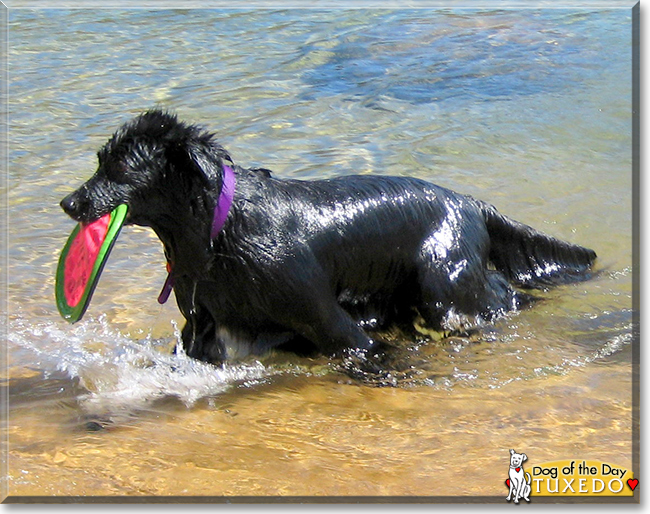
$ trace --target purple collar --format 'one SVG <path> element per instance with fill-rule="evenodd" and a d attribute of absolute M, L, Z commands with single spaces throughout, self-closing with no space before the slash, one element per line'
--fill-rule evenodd
<path fill-rule="evenodd" d="M 223 227 L 232 204 L 234 196 L 236 183 L 236 178 L 233 170 L 230 166 L 223 164 L 223 180 L 222 189 L 218 200 L 214 210 L 212 226 L 210 235 L 211 239 L 215 239 Z M 172 290 L 174 281 L 170 264 L 168 262 L 168 276 L 158 298 L 159 304 L 164 304 L 168 299 Z"/>
<path fill-rule="evenodd" d="M 230 166 L 223 164 L 223 180 L 222 189 L 216 206 L 214 210 L 212 227 L 211 232 L 211 239 L 216 238 L 225 223 L 227 216 L 232 204 L 235 191 L 236 180 L 234 172 Z"/>

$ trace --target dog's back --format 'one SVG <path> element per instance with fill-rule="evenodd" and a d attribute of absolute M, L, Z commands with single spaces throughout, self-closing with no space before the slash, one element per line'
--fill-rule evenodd
<path fill-rule="evenodd" d="M 246 192 L 256 200 L 246 209 L 247 224 L 257 229 L 246 234 L 248 244 L 265 249 L 275 268 L 288 265 L 282 273 L 301 274 L 301 269 L 312 270 L 316 265 L 326 278 L 325 284 L 343 306 L 365 325 L 384 326 L 413 313 L 412 306 L 429 305 L 419 309 L 431 325 L 449 324 L 447 315 L 450 309 L 486 320 L 528 303 L 530 297 L 509 287 L 507 281 L 523 287 L 540 287 L 587 278 L 596 255 L 593 251 L 555 239 L 499 214 L 493 206 L 416 178 L 381 176 L 348 176 L 316 181 L 282 180 L 265 175 L 255 178 L 256 188 Z"/>

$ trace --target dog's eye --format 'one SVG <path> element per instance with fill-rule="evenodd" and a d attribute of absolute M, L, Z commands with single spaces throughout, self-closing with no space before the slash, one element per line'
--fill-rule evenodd
<path fill-rule="evenodd" d="M 122 162 L 111 162 L 106 166 L 105 171 L 107 178 L 115 182 L 123 182 L 126 176 L 127 170 L 127 166 Z"/>

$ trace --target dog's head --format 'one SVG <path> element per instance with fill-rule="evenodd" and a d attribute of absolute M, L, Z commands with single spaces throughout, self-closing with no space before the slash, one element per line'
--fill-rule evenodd
<path fill-rule="evenodd" d="M 78 189 L 65 197 L 61 202 L 62 209 L 77 222 L 92 222 L 115 209 L 119 204 L 125 204 L 129 207 L 127 222 L 152 227 L 151 221 L 190 210 L 198 216 L 202 212 L 211 213 L 222 186 L 223 176 L 223 162 L 230 162 L 230 158 L 223 148 L 213 140 L 213 136 L 196 126 L 179 122 L 175 116 L 159 110 L 151 110 L 137 117 L 120 128 L 98 152 L 98 167 L 94 175 Z"/>
<path fill-rule="evenodd" d="M 514 449 L 511 449 L 510 452 L 511 456 L 510 461 L 511 466 L 515 467 L 519 467 L 526 459 L 527 461 L 527 455 L 524 453 L 520 454 L 516 453 Z"/>

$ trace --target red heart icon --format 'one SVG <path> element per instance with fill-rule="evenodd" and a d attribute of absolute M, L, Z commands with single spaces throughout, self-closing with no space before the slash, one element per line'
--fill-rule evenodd
<path fill-rule="evenodd" d="M 516 472 L 518 472 L 522 469 L 519 467 L 518 467 L 516 468 Z"/>
<path fill-rule="evenodd" d="M 510 485 L 510 479 L 506 479 L 505 482 L 506 485 L 509 489 Z"/>
<path fill-rule="evenodd" d="M 627 482 L 628 485 L 633 492 L 637 486 L 639 482 L 638 479 L 628 479 Z"/>

